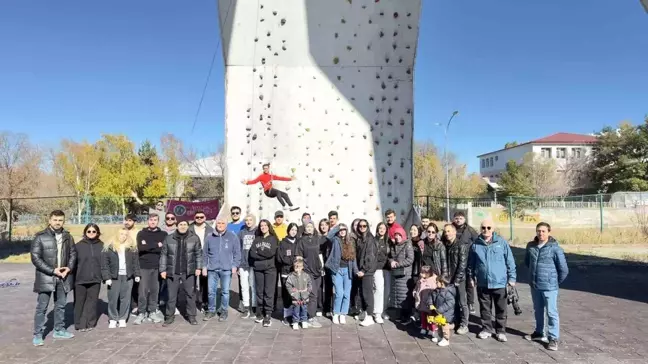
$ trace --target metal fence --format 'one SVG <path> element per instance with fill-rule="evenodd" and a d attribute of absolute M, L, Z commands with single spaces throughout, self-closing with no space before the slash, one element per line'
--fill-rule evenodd
<path fill-rule="evenodd" d="M 90 196 L 86 197 L 68 196 L 59 196 L 55 197 L 39 197 L 0 199 L 0 241 L 18 241 L 31 239 L 34 234 L 46 226 L 48 214 L 54 210 L 62 210 L 66 216 L 66 228 L 75 233 L 88 223 L 92 222 L 102 226 L 122 226 L 125 213 L 135 213 L 139 224 L 146 221 L 149 208 L 154 207 L 157 201 L 167 201 L 171 200 L 192 201 L 222 200 L 222 196 L 180 197 L 142 198 L 143 205 L 138 203 L 131 197 L 120 198 L 116 197 Z"/>
<path fill-rule="evenodd" d="M 570 229 L 588 230 L 599 234 L 616 229 L 626 234 L 648 231 L 648 193 L 640 193 L 629 195 L 617 193 L 575 196 L 561 198 L 515 197 L 508 197 L 500 199 L 488 198 L 450 198 L 449 203 L 451 214 L 457 211 L 462 211 L 466 214 L 468 222 L 471 226 L 477 227 L 484 218 L 492 218 L 499 229 L 500 233 L 512 240 L 523 240 L 534 234 L 535 225 L 542 221 L 563 230 Z M 445 221 L 446 201 L 445 197 L 427 196 L 415 196 L 414 203 L 422 215 L 438 221 Z"/>

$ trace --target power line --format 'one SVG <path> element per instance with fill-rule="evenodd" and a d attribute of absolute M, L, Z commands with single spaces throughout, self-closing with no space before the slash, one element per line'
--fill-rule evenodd
<path fill-rule="evenodd" d="M 191 131 L 192 135 L 193 134 L 202 106 L 203 102 L 213 69 L 216 57 L 220 48 L 221 42 L 222 44 L 223 32 L 222 28 L 226 25 L 228 20 L 230 11 L 234 0 L 230 0 L 226 13 L 224 20 L 221 24 L 220 35 L 210 63 L 209 71 L 206 79 L 204 85 L 195 115 Z M 216 0 L 216 7 L 218 12 L 218 0 Z"/>

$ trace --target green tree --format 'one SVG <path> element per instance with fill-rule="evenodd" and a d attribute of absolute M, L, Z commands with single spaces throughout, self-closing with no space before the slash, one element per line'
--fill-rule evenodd
<path fill-rule="evenodd" d="M 592 176 L 599 190 L 606 193 L 613 193 L 619 191 L 648 191 L 648 116 L 643 125 L 635 126 L 626 122 L 621 123 L 618 128 L 606 127 L 598 133 L 598 141 L 593 153 L 593 161 Z"/>
<path fill-rule="evenodd" d="M 513 142 L 509 142 L 505 143 L 504 149 L 508 149 L 518 146 L 518 142 L 516 141 L 511 141 Z"/>
<path fill-rule="evenodd" d="M 138 151 L 138 155 L 141 162 L 148 170 L 146 183 L 137 190 L 138 195 L 149 198 L 157 198 L 165 196 L 167 193 L 167 185 L 164 173 L 164 165 L 157 153 L 157 151 L 153 145 L 147 140 L 145 140 L 140 147 Z"/>

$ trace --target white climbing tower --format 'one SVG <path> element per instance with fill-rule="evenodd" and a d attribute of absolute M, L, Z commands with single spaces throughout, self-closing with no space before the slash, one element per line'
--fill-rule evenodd
<path fill-rule="evenodd" d="M 288 220 L 297 221 L 303 212 L 310 212 L 315 220 L 323 219 L 330 210 L 337 210 L 343 222 L 350 222 L 353 217 L 366 217 L 373 225 L 382 219 L 382 211 L 392 207 L 402 220 L 412 204 L 413 71 L 417 45 L 421 0 L 219 0 L 219 13 L 226 70 L 226 111 L 225 120 L 226 166 L 225 199 L 229 205 L 237 205 L 259 217 L 271 219 L 280 206 L 277 200 L 264 197 L 260 184 L 246 187 L 240 180 L 256 178 L 264 162 L 270 162 L 272 173 L 286 177 L 295 175 L 296 181 L 274 183 L 275 187 L 288 193 L 294 204 L 302 208 L 296 212 L 284 212 Z"/>

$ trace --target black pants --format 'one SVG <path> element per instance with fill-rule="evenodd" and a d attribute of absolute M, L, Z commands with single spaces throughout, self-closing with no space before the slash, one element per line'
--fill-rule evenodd
<path fill-rule="evenodd" d="M 267 197 L 273 198 L 277 198 L 277 199 L 281 205 L 285 207 L 285 206 L 287 202 L 288 206 L 292 207 L 293 205 L 287 193 L 276 189 L 275 188 L 271 188 L 271 189 L 264 192 Z"/>
<path fill-rule="evenodd" d="M 358 315 L 362 310 L 362 279 L 356 276 L 353 277 L 351 290 L 350 297 L 350 302 L 349 315 L 354 316 Z"/>
<path fill-rule="evenodd" d="M 320 289 L 312 289 L 309 296 L 308 308 L 308 315 L 310 319 L 316 317 L 317 309 L 317 305 L 319 298 L 319 296 L 322 294 Z M 315 277 L 311 275 L 312 287 L 321 287 L 322 281 L 322 276 Z"/>
<path fill-rule="evenodd" d="M 74 292 L 74 314 L 75 328 L 78 330 L 82 329 L 93 328 L 96 326 L 98 317 L 97 306 L 98 299 L 101 287 L 101 283 L 93 283 L 89 284 L 76 284 Z"/>
<path fill-rule="evenodd" d="M 153 313 L 158 310 L 158 300 L 159 290 L 158 269 L 143 269 L 141 271 L 140 281 L 138 285 L 138 310 L 140 314 Z"/>
<path fill-rule="evenodd" d="M 401 319 L 406 320 L 411 316 L 413 311 L 415 307 L 415 301 L 413 297 L 413 292 L 415 288 L 418 281 L 418 277 L 413 277 L 407 280 L 407 289 L 408 289 L 406 298 L 401 305 L 400 313 Z"/>
<path fill-rule="evenodd" d="M 138 308 L 138 304 L 139 298 L 138 300 L 139 292 L 139 283 L 133 281 L 133 285 L 131 293 L 131 310 L 136 309 Z"/>
<path fill-rule="evenodd" d="M 480 312 L 482 324 L 482 330 L 493 333 L 493 323 L 492 306 L 495 305 L 495 332 L 504 334 L 506 330 L 507 318 L 507 307 L 506 288 L 490 289 L 478 287 L 477 290 L 477 294 L 480 305 Z"/>
<path fill-rule="evenodd" d="M 474 307 L 475 301 L 475 287 L 471 287 L 468 279 L 465 280 L 464 285 L 466 291 L 467 303 L 469 305 L 473 305 Z"/>
<path fill-rule="evenodd" d="M 208 277 L 202 275 L 198 277 L 199 280 L 198 285 L 200 289 L 200 291 L 196 293 L 196 304 L 198 308 L 202 309 L 204 305 L 207 305 L 208 301 Z"/>
<path fill-rule="evenodd" d="M 280 279 L 281 283 L 281 287 L 277 289 L 281 289 L 281 297 L 284 310 L 285 309 L 289 309 L 292 305 L 292 298 L 286 287 L 287 276 L 285 277 L 281 276 Z M 275 302 L 275 307 L 276 305 L 276 300 Z M 313 287 L 315 287 L 314 284 Z"/>
<path fill-rule="evenodd" d="M 374 278 L 372 273 L 368 275 L 364 275 L 361 279 L 362 292 L 361 296 L 363 305 L 363 309 L 367 314 L 369 316 L 373 315 L 374 311 Z"/>
<path fill-rule="evenodd" d="M 333 301 L 333 277 L 330 273 L 323 277 L 323 288 L 319 291 L 323 293 L 323 300 L 322 298 L 322 294 L 320 294 L 320 301 L 324 301 L 322 303 L 324 312 L 332 313 L 333 311 L 332 307 Z"/>
<path fill-rule="evenodd" d="M 172 276 L 168 276 L 166 281 L 168 296 L 168 300 L 166 304 L 166 316 L 170 317 L 174 316 L 180 290 L 182 290 L 186 298 L 186 313 L 189 318 L 192 318 L 196 316 L 195 289 L 195 283 L 196 275 L 174 275 Z"/>
<path fill-rule="evenodd" d="M 257 299 L 257 315 L 270 316 L 273 312 L 274 299 L 277 283 L 277 270 L 273 268 L 263 271 L 254 271 L 255 283 L 255 287 Z"/>
<path fill-rule="evenodd" d="M 457 296 L 456 300 L 455 321 L 455 327 L 464 326 L 468 327 L 469 321 L 469 312 L 467 302 L 467 295 L 466 286 L 464 282 L 460 282 L 456 287 Z"/>

